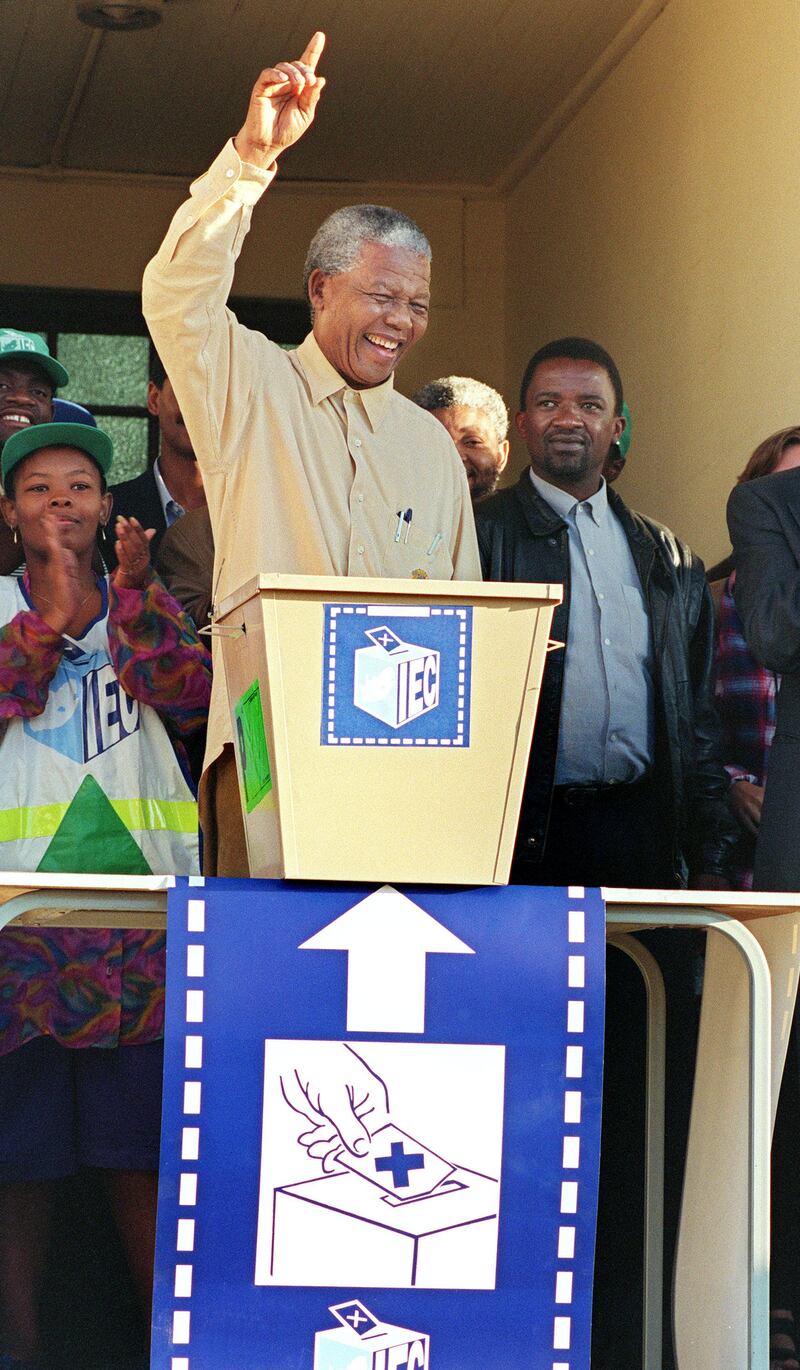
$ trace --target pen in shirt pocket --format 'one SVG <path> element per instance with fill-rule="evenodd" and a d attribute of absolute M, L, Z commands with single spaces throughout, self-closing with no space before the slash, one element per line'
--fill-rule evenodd
<path fill-rule="evenodd" d="M 403 526 L 405 524 L 406 533 L 404 541 L 408 543 L 411 522 L 413 517 L 413 512 L 411 508 L 404 510 L 397 511 L 397 517 L 398 521 L 394 538 L 395 543 L 400 542 Z"/>
<path fill-rule="evenodd" d="M 442 532 L 437 532 L 433 538 L 429 547 L 427 550 L 427 555 L 432 557 L 442 540 Z"/>

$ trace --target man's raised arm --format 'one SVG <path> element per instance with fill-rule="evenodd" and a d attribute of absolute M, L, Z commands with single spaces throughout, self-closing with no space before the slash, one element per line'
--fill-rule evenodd
<path fill-rule="evenodd" d="M 254 85 L 245 120 L 235 140 L 229 141 L 208 172 L 192 184 L 190 197 L 175 214 L 163 243 L 145 271 L 143 286 L 143 311 L 154 342 L 178 397 L 204 476 L 225 468 L 221 436 L 224 424 L 229 429 L 225 452 L 236 452 L 235 428 L 246 412 L 253 367 L 263 376 L 270 371 L 270 345 L 265 338 L 242 329 L 225 306 L 232 286 L 235 265 L 249 226 L 252 209 L 276 174 L 277 157 L 301 137 L 312 122 L 325 79 L 315 73 L 325 42 L 324 33 L 316 32 L 298 61 L 282 62 L 263 71 Z"/>

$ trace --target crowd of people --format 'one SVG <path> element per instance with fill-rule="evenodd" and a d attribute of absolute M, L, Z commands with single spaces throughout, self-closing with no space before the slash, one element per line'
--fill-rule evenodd
<path fill-rule="evenodd" d="M 613 487 L 631 447 L 631 418 L 615 360 L 594 340 L 561 336 L 534 351 L 522 377 L 514 422 L 530 461 L 514 485 L 496 490 L 509 456 L 509 409 L 492 387 L 459 374 L 434 379 L 408 400 L 394 386 L 395 369 L 428 327 L 431 246 L 415 222 L 385 206 L 353 205 L 329 216 L 309 246 L 305 274 L 312 330 L 293 352 L 240 325 L 227 307 L 235 266 L 254 208 L 276 175 L 280 157 L 309 129 L 326 82 L 316 71 L 325 39 L 316 33 L 300 60 L 265 69 L 254 88 L 244 123 L 179 209 L 144 278 L 143 307 L 157 353 L 146 398 L 160 432 L 159 459 L 137 479 L 114 486 L 112 442 L 87 411 L 56 398 L 69 376 L 39 336 L 0 328 L 0 438 L 3 490 L 0 533 L 0 741 L 5 780 L 0 803 L 0 856 L 5 870 L 248 875 L 229 707 L 221 664 L 198 636 L 222 598 L 259 571 L 562 583 L 552 634 L 565 648 L 548 656 L 512 867 L 514 883 L 672 888 L 800 889 L 800 853 L 790 789 L 800 727 L 800 429 L 783 430 L 755 450 L 730 500 L 735 560 L 710 588 L 702 563 L 669 529 L 628 507 Z M 148 932 L 14 930 L 0 936 L 0 1367 L 33 1370 L 41 1354 L 39 1304 L 54 1186 L 81 1166 L 103 1172 L 144 1309 L 151 1284 L 164 992 L 163 937 Z M 776 1298 L 775 1366 L 799 1370 L 792 1342 L 792 1273 Z M 668 983 L 692 1000 L 695 969 L 661 948 Z M 627 1370 L 617 1325 L 596 1364 Z M 395 537 L 398 508 L 416 511 L 403 539 Z M 603 1261 L 618 1283 L 631 1251 Z M 673 1029 L 673 1047 L 682 1055 L 693 1024 Z"/>

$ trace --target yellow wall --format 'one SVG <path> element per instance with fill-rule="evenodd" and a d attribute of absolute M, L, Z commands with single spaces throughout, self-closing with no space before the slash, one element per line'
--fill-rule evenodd
<path fill-rule="evenodd" d="M 620 365 L 634 417 L 633 447 L 619 489 L 632 504 L 669 524 L 711 562 L 728 551 L 723 511 L 728 491 L 757 441 L 782 426 L 800 423 L 800 36 L 796 0 L 700 0 L 670 0 L 664 11 L 507 200 L 506 273 L 508 392 L 512 395 L 527 357 L 542 341 L 569 332 L 585 333 L 605 343 Z"/>
<path fill-rule="evenodd" d="M 399 205 L 426 227 L 434 248 L 434 306 L 428 335 L 406 362 L 398 380 L 406 393 L 433 376 L 453 371 L 476 375 L 499 387 L 513 403 L 523 365 L 536 345 L 563 332 L 583 332 L 605 343 L 619 361 L 634 416 L 634 444 L 620 489 L 630 502 L 673 526 L 711 562 L 728 551 L 723 511 L 728 491 L 755 442 L 781 426 L 800 421 L 800 51 L 796 1 L 669 0 L 662 12 L 528 174 L 503 198 L 465 198 L 451 189 L 338 188 L 278 183 L 258 210 L 235 286 L 240 294 L 296 297 L 305 246 L 324 213 L 352 198 L 370 198 Z M 175 181 L 113 176 L 64 177 L 0 174 L 0 239 L 4 244 L 3 278 L 7 283 L 133 290 L 185 187 Z M 517 441 L 509 478 L 515 478 L 526 457 Z"/>
<path fill-rule="evenodd" d="M 503 303 L 503 204 L 487 199 L 465 200 L 457 194 L 369 187 L 369 197 L 351 186 L 340 194 L 308 186 L 277 184 L 256 210 L 234 287 L 242 295 L 289 298 L 302 295 L 302 270 L 306 247 L 321 219 L 339 205 L 366 198 L 394 205 L 414 217 L 429 235 L 433 251 L 433 308 L 427 336 L 411 355 L 398 378 L 400 388 L 407 393 L 428 379 L 457 370 L 470 371 L 501 387 L 505 376 Z M 5 284 L 138 292 L 144 265 L 155 250 L 187 187 L 172 180 L 107 176 L 68 177 L 2 174 L 0 178 L 0 241 L 4 244 L 2 277 Z"/>

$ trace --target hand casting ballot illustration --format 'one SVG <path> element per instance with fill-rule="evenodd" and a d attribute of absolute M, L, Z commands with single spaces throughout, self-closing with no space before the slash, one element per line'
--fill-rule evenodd
<path fill-rule="evenodd" d="M 264 1284 L 450 1288 L 493 1288 L 495 1283 L 501 1159 L 504 1056 L 502 1047 L 419 1043 L 300 1041 L 265 1042 L 265 1082 L 256 1282 Z"/>

